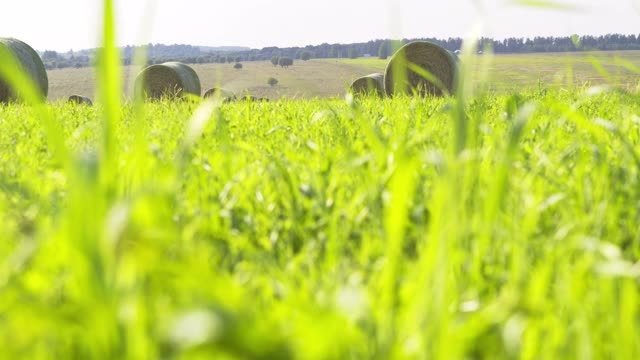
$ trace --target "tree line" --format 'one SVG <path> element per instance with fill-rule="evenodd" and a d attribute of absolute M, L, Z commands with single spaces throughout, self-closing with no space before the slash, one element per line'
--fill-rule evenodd
<path fill-rule="evenodd" d="M 275 57 L 305 60 L 312 58 L 347 58 L 370 57 L 386 58 L 391 55 L 402 45 L 414 41 L 431 41 L 451 51 L 461 50 L 463 38 L 438 39 L 434 38 L 413 38 L 397 40 L 381 39 L 361 43 L 308 45 L 304 47 L 267 47 L 260 49 L 229 51 L 217 51 L 206 48 L 189 45 L 177 45 L 149 44 L 142 47 L 147 52 L 148 64 L 162 63 L 168 61 L 179 61 L 189 64 L 220 63 L 236 63 L 246 61 L 269 61 Z M 492 49 L 493 52 L 501 54 L 516 53 L 565 52 L 600 50 L 640 50 L 640 35 L 607 34 L 598 36 L 537 37 L 529 38 L 508 38 L 499 40 L 488 38 L 478 39 L 477 50 Z M 91 66 L 97 49 L 91 49 L 77 52 L 58 53 L 54 51 L 45 51 L 42 55 L 45 65 L 49 69 L 58 68 Z M 141 47 L 127 46 L 121 49 L 124 64 L 131 64 L 134 55 Z"/>

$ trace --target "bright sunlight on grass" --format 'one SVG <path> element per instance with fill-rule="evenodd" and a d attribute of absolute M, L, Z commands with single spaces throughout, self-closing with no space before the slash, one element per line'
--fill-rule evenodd
<path fill-rule="evenodd" d="M 636 88 L 563 83 L 562 87 L 536 83 L 524 90 L 495 92 L 474 75 L 491 70 L 489 61 L 464 51 L 456 94 L 445 98 L 394 96 L 222 103 L 219 99 L 143 102 L 139 98 L 121 103 L 122 75 L 115 39 L 113 0 L 104 1 L 103 47 L 97 64 L 97 106 L 44 101 L 10 54 L 0 48 L 0 75 L 20 93 L 22 101 L 0 107 L 0 358 L 23 359 L 640 359 L 640 236 L 640 97 Z M 377 67 L 379 60 L 366 60 L 359 65 Z"/>

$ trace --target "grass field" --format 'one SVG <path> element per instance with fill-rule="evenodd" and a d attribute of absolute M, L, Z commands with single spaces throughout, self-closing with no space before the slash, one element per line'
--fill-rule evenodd
<path fill-rule="evenodd" d="M 283 96 L 279 101 L 221 103 L 217 99 L 120 103 L 133 67 L 121 74 L 115 43 L 114 3 L 104 1 L 103 51 L 99 60 L 96 107 L 45 102 L 5 48 L 0 48 L 0 74 L 21 98 L 0 108 L 0 359 L 639 359 L 640 351 L 640 92 L 633 84 L 636 78 L 610 67 L 615 63 L 634 71 L 637 53 L 625 53 L 622 61 L 601 53 L 593 73 L 584 60 L 564 56 L 496 57 L 491 66 L 481 64 L 489 58 L 465 58 L 458 92 L 447 98 L 320 97 L 342 94 L 341 79 L 380 68 L 379 60 L 313 61 L 285 71 L 263 64 L 248 64 L 242 72 L 220 72 L 215 65 L 198 68 L 207 87 L 218 82 L 241 89 L 260 85 L 258 76 L 280 75 L 282 88 L 253 88 L 254 95 Z M 51 72 L 52 99 L 93 90 L 93 77 L 88 70 Z M 606 80 L 614 86 L 582 86 L 586 78 L 594 85 Z M 538 85 L 536 71 L 551 79 Z"/>
<path fill-rule="evenodd" d="M 640 75 L 626 68 L 630 65 L 640 68 L 640 51 L 620 51 L 605 53 L 564 53 L 485 56 L 475 69 L 476 81 L 499 93 L 505 93 L 540 87 L 581 87 L 585 85 L 616 84 L 627 89 L 636 89 L 640 83 Z M 353 59 L 328 59 L 304 61 L 296 61 L 294 65 L 287 69 L 275 67 L 269 62 L 245 62 L 243 70 L 234 70 L 232 64 L 210 64 L 193 66 L 198 73 L 205 89 L 221 85 L 237 93 L 249 92 L 255 96 L 276 99 L 283 97 L 291 98 L 340 97 L 344 95 L 349 84 L 356 78 L 374 72 L 383 72 L 387 61 L 374 58 Z M 95 82 L 93 68 L 54 70 L 50 72 L 50 100 L 64 99 L 73 94 L 81 94 L 93 96 Z M 135 67 L 126 67 L 125 72 L 125 93 L 131 96 L 133 88 L 132 84 L 139 69 Z M 279 85 L 273 88 L 267 85 L 268 77 L 274 77 L 281 81 Z M 489 75 L 489 79 L 484 79 L 485 74 Z M 595 62 L 603 67 L 594 66 Z"/>
<path fill-rule="evenodd" d="M 451 99 L 325 100 L 230 104 L 196 111 L 196 104 L 160 102 L 140 108 L 124 107 L 109 146 L 105 139 L 100 108 L 48 105 L 43 109 L 58 126 L 49 129 L 37 107 L 14 105 L 0 107 L 0 332 L 3 352 L 8 358 L 229 359 L 449 359 L 494 358 L 632 359 L 640 357 L 639 307 L 640 207 L 640 99 L 637 93 L 554 91 L 485 96 L 470 99 L 461 118 Z"/>

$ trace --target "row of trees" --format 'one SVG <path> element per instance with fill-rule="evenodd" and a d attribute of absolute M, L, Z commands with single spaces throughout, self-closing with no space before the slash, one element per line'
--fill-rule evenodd
<path fill-rule="evenodd" d="M 593 50 L 640 50 L 640 35 L 630 35 L 611 34 L 599 36 L 536 37 L 532 38 L 510 38 L 499 40 L 483 38 L 478 41 L 477 50 L 484 50 L 489 46 L 497 53 L 562 52 Z M 270 47 L 259 50 L 252 50 L 242 53 L 253 55 L 260 60 L 274 56 L 287 56 L 300 59 L 302 53 L 311 53 L 312 58 L 349 58 L 375 56 L 385 58 L 391 55 L 402 45 L 413 41 L 431 41 L 451 51 L 459 50 L 462 46 L 463 38 L 438 39 L 432 38 L 411 38 L 413 39 L 390 40 L 375 40 L 364 43 L 344 44 L 330 44 L 326 43 L 314 46 L 284 48 Z"/>
<path fill-rule="evenodd" d="M 280 66 L 284 68 L 288 68 L 289 66 L 293 65 L 293 59 L 290 57 L 283 57 L 273 56 L 271 59 L 271 63 L 272 63 L 274 67 L 279 65 Z"/>
<path fill-rule="evenodd" d="M 73 67 L 78 68 L 90 65 L 91 59 L 88 55 L 75 54 L 71 49 L 68 53 L 60 53 L 53 51 L 46 51 L 42 53 L 42 59 L 46 69 L 50 70 L 53 69 L 60 69 Z"/>
<path fill-rule="evenodd" d="M 244 61 L 256 61 L 257 59 L 253 57 L 243 57 L 239 55 L 220 55 L 204 55 L 184 57 L 185 56 L 167 57 L 156 57 L 150 56 L 147 61 L 147 65 L 158 64 L 169 61 L 177 61 L 189 64 L 227 63 L 232 64 Z M 59 69 L 73 67 L 78 68 L 92 66 L 94 56 L 84 55 L 69 55 L 69 53 L 60 53 L 53 51 L 45 51 L 42 55 L 43 61 L 47 69 Z M 131 57 L 126 57 L 122 60 L 124 65 L 129 65 L 133 62 Z"/>
<path fill-rule="evenodd" d="M 283 48 L 275 47 L 268 47 L 261 49 L 241 49 L 221 52 L 206 48 L 187 45 L 145 45 L 150 64 L 172 61 L 179 61 L 190 64 L 219 63 L 236 63 L 244 61 L 266 61 L 275 57 L 308 60 L 312 58 L 343 58 L 374 57 L 386 58 L 391 55 L 402 45 L 412 41 L 431 41 L 451 51 L 461 49 L 463 40 L 459 38 L 438 39 L 432 38 L 414 38 L 398 40 L 374 40 L 362 43 L 344 44 L 323 44 L 312 46 Z M 499 40 L 483 38 L 478 41 L 477 50 L 491 48 L 497 53 L 567 52 L 591 50 L 640 50 L 640 35 L 610 34 L 599 36 L 542 37 L 526 38 L 510 38 Z M 42 56 L 47 68 L 74 67 L 90 66 L 96 49 L 77 52 L 59 53 L 52 51 L 45 51 Z M 128 46 L 122 49 L 124 64 L 130 64 L 134 55 L 139 48 Z"/>
<path fill-rule="evenodd" d="M 178 61 L 187 64 L 191 64 L 226 63 L 232 64 L 233 63 L 237 63 L 245 61 L 255 61 L 256 59 L 243 58 L 242 56 L 236 55 L 201 55 L 196 57 L 177 57 L 169 58 L 155 57 L 151 57 L 147 60 L 148 64 L 153 64 L 162 63 L 168 61 Z M 124 58 L 125 64 L 131 64 L 131 59 Z"/>

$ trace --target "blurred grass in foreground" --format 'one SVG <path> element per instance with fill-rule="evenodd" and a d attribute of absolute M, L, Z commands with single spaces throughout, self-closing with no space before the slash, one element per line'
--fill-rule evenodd
<path fill-rule="evenodd" d="M 115 49 L 112 1 L 105 1 L 104 45 L 98 67 L 100 104 L 94 108 L 63 104 L 45 105 L 3 52 L 0 57 L 10 81 L 23 95 L 25 103 L 0 106 L 0 312 L 2 357 L 38 359 L 55 358 L 305 359 L 636 358 L 640 356 L 638 259 L 640 106 L 638 93 L 606 87 L 556 90 L 543 87 L 507 95 L 476 93 L 468 76 L 477 59 L 466 54 L 457 93 L 449 99 L 375 98 L 265 103 L 174 102 L 119 104 L 120 72 Z"/>
<path fill-rule="evenodd" d="M 288 102 L 226 105 L 216 110 L 190 148 L 185 121 L 195 110 L 195 104 L 159 103 L 145 106 L 144 119 L 133 119 L 130 105 L 121 109 L 122 120 L 112 128 L 119 158 L 109 187 L 100 191 L 100 148 L 102 110 L 58 104 L 46 107 L 76 158 L 67 169 L 53 158 L 38 116 L 31 106 L 13 105 L 0 109 L 0 213 L 1 217 L 0 324 L 4 353 L 26 358 L 93 357 L 139 358 L 217 356 L 231 358 L 455 358 L 472 357 L 633 358 L 639 355 L 638 322 L 638 164 L 640 104 L 636 93 L 549 91 L 473 98 L 464 109 L 472 130 L 461 157 L 450 158 L 450 101 L 414 99 Z M 147 124 L 142 139 L 134 140 L 138 123 Z M 130 152 L 143 141 L 141 154 Z"/>

